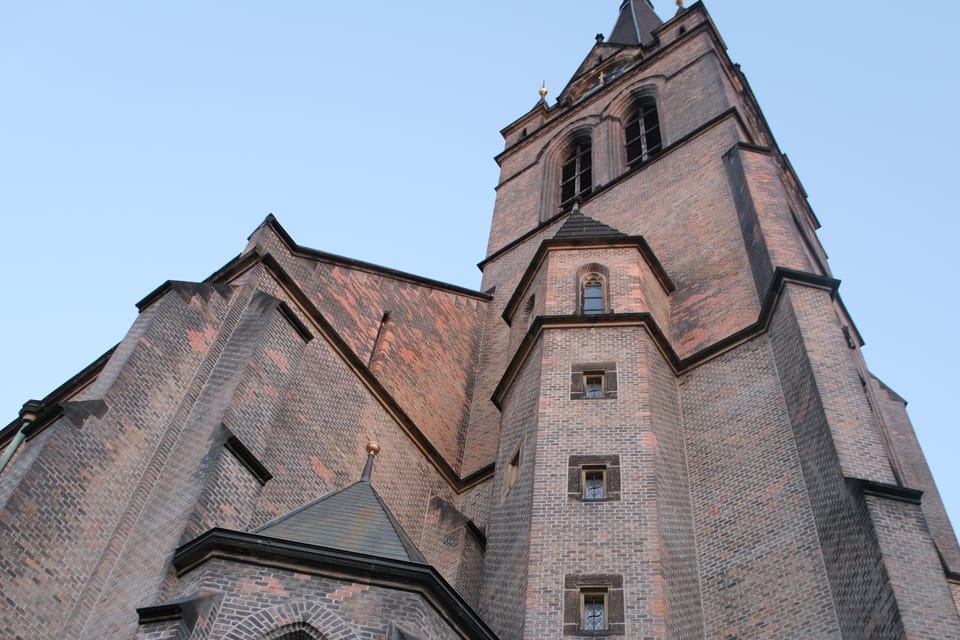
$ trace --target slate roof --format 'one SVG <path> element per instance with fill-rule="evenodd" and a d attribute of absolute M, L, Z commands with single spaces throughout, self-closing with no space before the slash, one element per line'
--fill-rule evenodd
<path fill-rule="evenodd" d="M 427 564 L 426 560 L 403 530 L 368 480 L 361 480 L 345 488 L 327 495 L 261 527 L 255 532 L 261 536 L 320 546 L 338 550 L 386 558 Z"/>
<path fill-rule="evenodd" d="M 606 237 L 611 236 L 626 236 L 623 232 L 597 221 L 590 217 L 577 212 L 573 212 L 567 219 L 554 236 L 556 238 Z"/>
<path fill-rule="evenodd" d="M 652 33 L 654 29 L 660 26 L 662 22 L 656 14 L 648 0 L 626 0 L 621 7 L 620 14 L 608 41 L 608 43 L 631 46 L 646 45 L 654 41 Z"/>

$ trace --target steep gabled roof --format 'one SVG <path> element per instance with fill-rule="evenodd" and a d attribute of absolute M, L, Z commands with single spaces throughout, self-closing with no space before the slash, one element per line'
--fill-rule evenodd
<path fill-rule="evenodd" d="M 333 492 L 286 515 L 258 529 L 255 533 L 262 536 L 395 560 L 409 561 L 426 564 L 426 560 L 413 543 L 368 481 L 361 480 L 343 489 Z"/>
<path fill-rule="evenodd" d="M 579 212 L 573 212 L 556 233 L 554 238 L 579 238 L 594 237 L 627 236 L 622 232 L 609 226 Z"/>

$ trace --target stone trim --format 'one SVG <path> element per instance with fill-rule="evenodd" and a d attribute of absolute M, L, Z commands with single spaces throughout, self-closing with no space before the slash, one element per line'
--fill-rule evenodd
<path fill-rule="evenodd" d="M 575 455 L 568 458 L 568 499 L 589 503 L 599 503 L 613 501 L 619 501 L 621 497 L 621 472 L 619 455 Z M 605 473 L 605 497 L 601 500 L 583 500 L 583 493 L 582 480 L 584 469 L 589 467 L 602 468 Z"/>
<path fill-rule="evenodd" d="M 766 332 L 784 287 L 789 283 L 829 290 L 832 298 L 838 299 L 837 293 L 840 281 L 830 277 L 777 267 L 764 299 L 763 305 L 756 321 L 685 358 L 680 358 L 666 335 L 660 328 L 651 314 L 646 312 L 617 314 L 541 316 L 536 318 L 513 356 L 491 398 L 497 408 L 502 410 L 502 403 L 517 374 L 522 367 L 544 329 L 589 327 L 644 326 L 675 374 L 679 375 L 746 341 Z"/>
<path fill-rule="evenodd" d="M 625 635 L 625 619 L 622 575 L 614 574 L 586 574 L 582 575 L 564 575 L 563 620 L 563 636 L 601 637 Z M 605 601 L 606 629 L 602 631 L 588 631 L 581 628 L 581 601 L 583 593 L 594 589 L 605 593 Z"/>
<path fill-rule="evenodd" d="M 231 432 L 225 428 L 225 430 L 228 436 L 224 442 L 224 448 L 232 454 L 254 477 L 261 486 L 263 486 L 274 477 L 261 461 Z"/>
<path fill-rule="evenodd" d="M 570 400 L 593 400 L 616 399 L 618 395 L 618 381 L 616 363 L 608 362 L 604 363 L 596 363 L 574 364 L 571 368 Z M 585 378 L 589 374 L 603 375 L 602 398 L 590 398 L 586 397 Z"/>
<path fill-rule="evenodd" d="M 845 479 L 849 484 L 863 493 L 864 495 L 878 497 L 911 504 L 920 505 L 923 494 L 922 490 L 862 479 L 847 477 Z"/>
<path fill-rule="evenodd" d="M 507 303 L 501 316 L 510 325 L 520 303 L 526 296 L 527 290 L 534 280 L 541 265 L 550 251 L 557 250 L 585 248 L 607 248 L 636 247 L 667 294 L 671 293 L 677 288 L 643 236 L 599 236 L 582 238 L 551 238 L 543 241 L 520 280 L 513 294 Z"/>
<path fill-rule="evenodd" d="M 473 640 L 499 640 L 497 636 L 433 567 L 424 564 L 383 558 L 265 537 L 254 534 L 214 528 L 175 550 L 172 563 L 179 578 L 215 558 L 231 561 L 280 568 L 308 574 L 329 576 L 344 580 L 419 593 L 441 614 L 461 637 Z"/>

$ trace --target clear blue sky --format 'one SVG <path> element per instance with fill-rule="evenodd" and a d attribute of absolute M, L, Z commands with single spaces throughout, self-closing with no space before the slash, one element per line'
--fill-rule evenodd
<path fill-rule="evenodd" d="M 25 399 L 41 397 L 121 339 L 135 317 L 134 303 L 166 279 L 201 280 L 244 248 L 246 236 L 272 211 L 299 243 L 462 285 L 477 288 L 497 176 L 493 157 L 503 146 L 498 130 L 533 106 L 543 79 L 556 96 L 600 33 L 610 33 L 620 0 L 441 2 L 190 2 L 8 0 L 0 4 L 0 70 L 5 97 L 0 104 L 0 214 L 3 224 L 0 406 L 11 420 Z M 807 190 L 843 297 L 867 342 L 865 354 L 873 371 L 910 401 L 910 412 L 955 524 L 960 524 L 960 441 L 952 401 L 958 390 L 954 366 L 960 359 L 954 322 L 958 309 L 950 266 L 960 234 L 955 193 L 960 137 L 956 123 L 958 51 L 954 44 L 960 9 L 956 2 L 755 2 L 715 0 L 707 5 L 735 60 L 741 63 L 782 149 L 788 154 Z M 656 2 L 661 17 L 673 15 L 673 3 Z"/>

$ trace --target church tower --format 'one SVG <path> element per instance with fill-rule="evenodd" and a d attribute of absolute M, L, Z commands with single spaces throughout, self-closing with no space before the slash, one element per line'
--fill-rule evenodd
<path fill-rule="evenodd" d="M 680 10 L 664 24 L 646 0 L 626 0 L 609 38 L 598 41 L 552 105 L 544 99 L 501 132 L 506 140 L 481 289 L 493 292 L 500 313 L 487 330 L 487 374 L 502 373 L 491 393 L 500 415 L 495 485 L 491 493 L 483 613 L 502 637 L 530 639 L 598 634 L 634 638 L 960 638 L 956 602 L 960 552 L 898 396 L 870 374 L 860 353 L 861 339 L 845 309 L 815 232 L 819 224 L 789 163 L 780 152 L 750 90 L 701 3 Z"/>
<path fill-rule="evenodd" d="M 900 397 L 867 370 L 861 341 L 817 238 L 818 219 L 702 3 L 682 7 L 664 23 L 647 0 L 624 0 L 608 39 L 600 35 L 567 85 L 502 130 L 505 144 L 480 292 L 298 245 L 271 215 L 251 235 L 245 251 L 202 282 L 166 282 L 138 303 L 139 317 L 119 344 L 40 401 L 30 401 L 0 435 L 0 634 L 5 638 L 252 640 L 539 640 L 583 637 L 640 640 L 941 640 L 960 637 L 960 550 Z"/>

